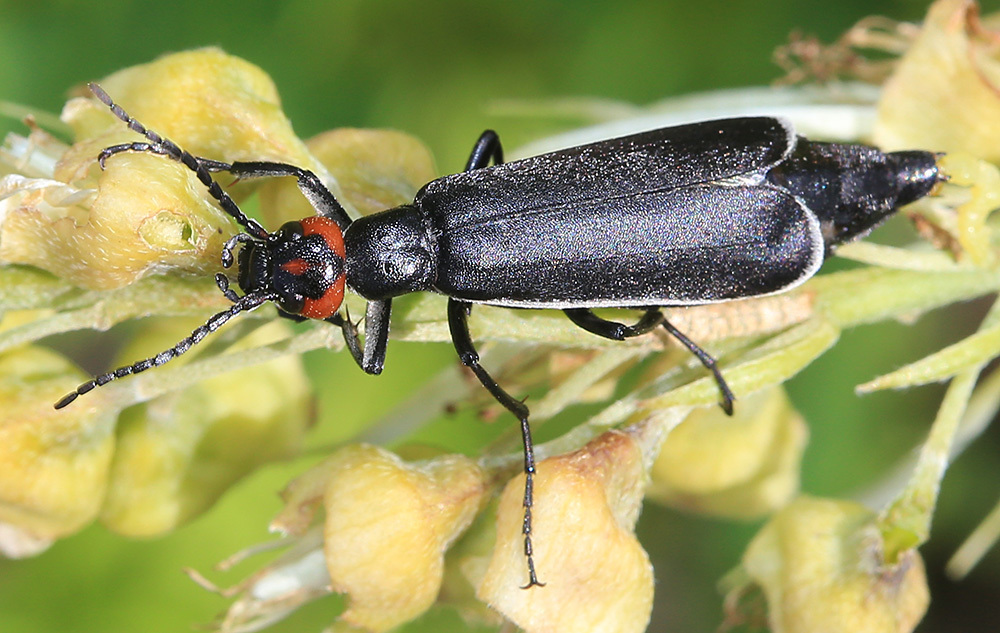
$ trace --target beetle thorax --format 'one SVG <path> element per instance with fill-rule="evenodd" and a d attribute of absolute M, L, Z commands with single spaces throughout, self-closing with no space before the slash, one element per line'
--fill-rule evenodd
<path fill-rule="evenodd" d="M 378 300 L 429 289 L 436 278 L 437 266 L 437 245 L 418 207 L 407 205 L 355 220 L 345 233 L 347 283 L 359 294 L 370 300 Z"/>

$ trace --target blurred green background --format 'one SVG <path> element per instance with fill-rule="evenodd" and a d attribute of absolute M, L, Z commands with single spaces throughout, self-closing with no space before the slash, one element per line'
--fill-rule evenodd
<path fill-rule="evenodd" d="M 167 52 L 215 44 L 264 68 L 278 85 L 288 115 L 303 138 L 337 126 L 393 127 L 415 134 L 433 149 L 441 172 L 458 170 L 481 129 L 495 127 L 511 148 L 557 125 L 502 116 L 492 106 L 500 100 L 590 96 L 644 104 L 664 97 L 717 88 L 768 84 L 782 73 L 771 63 L 771 53 L 795 29 L 831 41 L 865 15 L 920 20 L 926 3 L 878 0 L 690 2 L 686 0 L 509 0 L 505 2 L 435 1 L 240 1 L 102 2 L 0 0 L 0 99 L 58 112 L 70 87 Z M 307 358 L 320 392 L 321 418 L 310 455 L 291 463 L 268 467 L 241 484 L 211 512 L 168 538 L 150 542 L 124 541 L 95 526 L 29 561 L 0 561 L 0 633 L 182 631 L 210 621 L 227 603 L 198 587 L 180 572 L 184 566 L 209 571 L 214 563 L 245 546 L 267 539 L 265 525 L 280 507 L 275 493 L 288 479 L 322 456 L 322 448 L 361 422 L 387 410 L 437 368 L 455 361 L 450 346 L 392 345 L 385 375 L 375 380 L 360 373 L 345 354 L 316 353 Z M 880 325 L 848 332 L 839 345 L 788 387 L 813 433 L 804 466 L 804 489 L 813 494 L 845 496 L 869 482 L 923 437 L 940 397 L 940 388 L 855 398 L 852 386 L 970 333 L 985 306 L 972 304 L 922 318 L 916 326 Z M 943 562 L 997 499 L 999 435 L 995 430 L 966 453 L 948 475 L 932 542 L 924 548 L 934 600 L 920 631 L 984 631 L 1000 629 L 1000 552 L 993 551 L 966 581 L 956 584 L 942 578 Z M 640 533 L 657 569 L 657 602 L 650 631 L 712 631 L 721 620 L 721 602 L 714 583 L 735 564 L 757 526 L 707 520 L 648 505 L 640 522 Z M 273 627 L 274 631 L 319 631 L 338 611 L 336 600 L 326 600 Z M 454 615 L 434 613 L 409 630 L 464 630 Z M 17 121 L 2 121 L 2 130 L 19 129 Z M 221 583 L 240 577 L 213 575 Z"/>

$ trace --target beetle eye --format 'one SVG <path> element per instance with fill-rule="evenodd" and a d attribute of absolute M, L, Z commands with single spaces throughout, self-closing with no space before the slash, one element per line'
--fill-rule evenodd
<path fill-rule="evenodd" d="M 286 239 L 298 239 L 303 236 L 304 232 L 302 224 L 298 221 L 288 221 L 281 226 L 277 232 L 279 234 Z"/>
<path fill-rule="evenodd" d="M 288 313 L 297 315 L 301 313 L 305 305 L 305 299 L 302 295 L 294 294 L 290 294 L 290 295 L 279 298 L 276 302 L 279 308 L 283 311 Z"/>

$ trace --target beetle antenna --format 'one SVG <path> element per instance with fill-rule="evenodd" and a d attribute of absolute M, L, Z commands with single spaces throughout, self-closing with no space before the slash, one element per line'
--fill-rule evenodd
<path fill-rule="evenodd" d="M 103 168 L 105 160 L 110 156 L 121 151 L 146 151 L 165 155 L 181 163 L 194 172 L 197 177 L 206 187 L 210 195 L 219 203 L 220 207 L 250 233 L 259 238 L 266 238 L 268 233 L 261 224 L 245 215 L 231 197 L 218 184 L 211 176 L 205 160 L 197 158 L 168 139 L 147 128 L 114 102 L 108 94 L 94 81 L 88 84 L 93 94 L 108 107 L 115 116 L 127 124 L 129 128 L 145 137 L 153 145 L 141 144 L 128 144 L 112 146 L 103 150 L 98 160 Z M 225 171 L 232 165 L 208 160 L 214 171 Z"/>
<path fill-rule="evenodd" d="M 96 388 L 114 380 L 144 371 L 151 368 L 160 366 L 188 351 L 192 346 L 198 343 L 208 335 L 214 332 L 231 319 L 242 312 L 253 310 L 264 303 L 275 299 L 274 295 L 261 293 L 250 293 L 243 296 L 228 309 L 214 315 L 185 338 L 172 347 L 161 352 L 154 356 L 100 375 L 84 383 L 58 401 L 54 406 L 55 410 L 64 408 L 78 398 Z"/>

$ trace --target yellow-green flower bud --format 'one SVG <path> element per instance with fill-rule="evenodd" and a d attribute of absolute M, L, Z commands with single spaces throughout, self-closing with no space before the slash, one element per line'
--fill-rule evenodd
<path fill-rule="evenodd" d="M 195 155 L 231 162 L 235 160 L 270 160 L 287 162 L 322 173 L 322 169 L 295 134 L 281 108 L 280 99 L 272 79 L 260 67 L 215 48 L 203 48 L 163 56 L 151 62 L 123 69 L 99 81 L 103 89 L 134 117 Z M 110 144 L 139 139 L 109 113 L 105 105 L 87 95 L 84 99 L 71 99 L 63 113 L 63 119 L 73 128 L 78 142 L 60 166 L 69 169 L 78 153 L 80 162 L 92 162 L 100 150 Z M 90 143 L 94 147 L 88 151 L 78 143 Z"/>
<path fill-rule="evenodd" d="M 385 631 L 417 617 L 433 604 L 440 590 L 446 549 L 469 525 L 480 509 L 488 490 L 485 474 L 471 459 L 450 454 L 421 464 L 408 464 L 383 449 L 360 444 L 340 450 L 320 466 L 326 482 L 323 504 L 326 512 L 324 531 L 324 550 L 333 590 L 349 595 L 349 608 L 341 615 L 341 621 L 373 632 Z"/>
<path fill-rule="evenodd" d="M 913 630 L 926 611 L 929 597 L 922 560 L 916 551 L 907 551 L 894 566 L 884 562 L 872 512 L 858 503 L 803 497 L 793 502 L 774 516 L 752 541 L 744 555 L 743 566 L 748 575 L 762 588 L 766 597 L 771 630 L 777 633 L 906 633 Z"/>
<path fill-rule="evenodd" d="M 218 209 L 192 171 L 167 157 L 126 152 L 109 158 L 103 173 L 97 169 L 97 157 L 106 146 L 143 139 L 116 118 L 97 99 L 80 97 L 68 102 L 62 117 L 74 129 L 78 141 L 60 157 L 49 177 L 8 182 L 5 200 L 0 201 L 0 262 L 33 264 L 85 288 L 106 289 L 124 286 L 143 276 L 176 268 L 202 275 L 217 271 L 222 244 L 233 231 L 231 220 Z M 150 63 L 120 71 L 101 81 L 106 91 L 141 122 L 196 155 L 219 160 L 281 160 L 325 172 L 293 132 L 281 109 L 273 83 L 261 69 L 214 48 L 168 55 Z"/>
<path fill-rule="evenodd" d="M 424 144 L 414 137 L 398 131 L 342 128 L 323 133 L 305 142 L 308 149 L 327 169 L 339 186 L 338 200 L 364 215 L 410 203 L 419 188 L 437 176 L 432 156 Z M 302 195 L 293 179 L 271 179 L 262 187 L 259 193 L 262 217 L 268 226 L 278 226 L 284 222 L 316 214 L 315 210 Z"/>
<path fill-rule="evenodd" d="M 653 594 L 653 572 L 647 556 L 632 532 L 642 503 L 645 474 L 642 451 L 636 439 L 626 432 L 609 431 L 575 452 L 539 462 L 534 486 L 533 529 L 534 558 L 540 579 L 546 586 L 522 589 L 527 580 L 522 530 L 524 485 L 523 474 L 510 481 L 503 492 L 498 508 L 497 541 L 493 556 L 478 589 L 478 595 L 527 633 L 546 631 L 600 631 L 620 633 L 644 631 L 650 616 Z"/>
<path fill-rule="evenodd" d="M 777 387 L 741 400 L 733 416 L 728 416 L 716 407 L 695 410 L 667 436 L 651 471 L 651 484 L 646 498 L 673 506 L 701 513 L 734 518 L 751 518 L 768 514 L 783 506 L 798 492 L 801 460 L 808 432 L 803 420 L 790 404 L 782 388 Z"/>
<path fill-rule="evenodd" d="M 45 543 L 73 533 L 85 526 L 97 515 L 104 497 L 109 467 L 115 443 L 113 432 L 116 412 L 85 405 L 66 412 L 53 410 L 51 403 L 62 393 L 79 383 L 82 375 L 69 361 L 41 347 L 24 347 L 0 354 L 0 463 L 0 523 L 21 534 L 16 540 L 34 542 L 36 547 L 20 551 L 0 541 L 0 547 L 6 555 L 30 555 L 44 548 Z"/>
<path fill-rule="evenodd" d="M 971 0 L 939 0 L 931 6 L 919 35 L 902 59 L 882 91 L 874 137 L 875 143 L 886 150 L 924 148 L 951 153 L 965 152 L 994 163 L 1000 162 L 1000 62 L 996 55 L 997 32 L 992 32 L 979 20 L 977 3 Z"/>
<path fill-rule="evenodd" d="M 295 453 L 312 418 L 312 398 L 309 384 L 299 357 L 287 356 L 258 365 L 242 368 L 201 382 L 185 390 L 124 411 L 119 423 L 118 442 L 112 464 L 106 500 L 100 518 L 109 529 L 132 536 L 153 536 L 170 531 L 210 507 L 232 484 L 264 463 Z M 120 352 L 120 358 L 138 358 L 175 342 L 194 327 L 189 320 L 162 321 Z M 288 327 L 274 321 L 241 340 L 236 348 L 264 345 L 287 335 Z"/>

